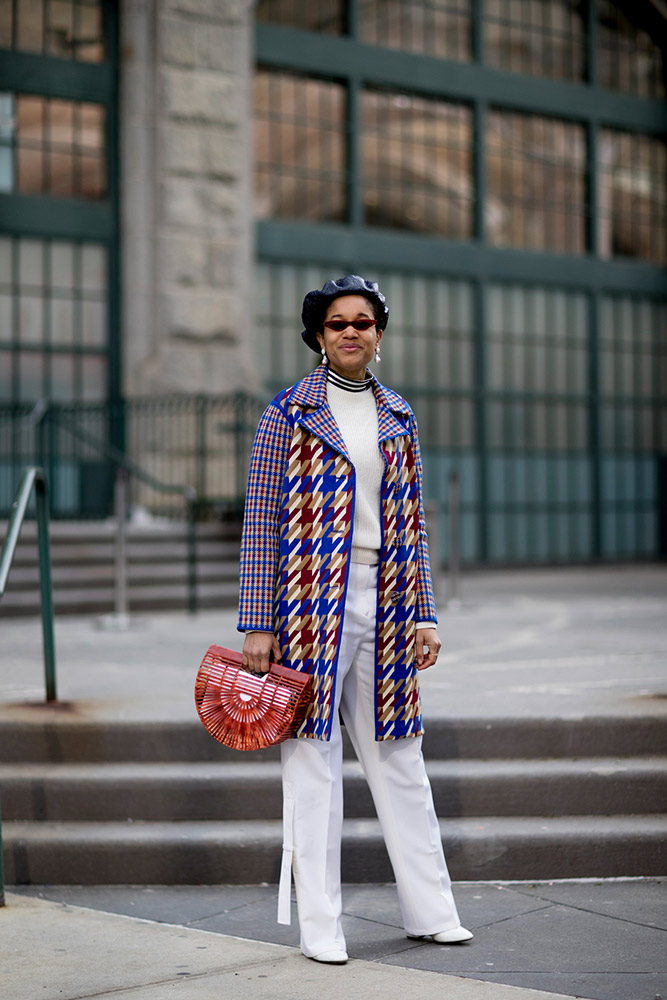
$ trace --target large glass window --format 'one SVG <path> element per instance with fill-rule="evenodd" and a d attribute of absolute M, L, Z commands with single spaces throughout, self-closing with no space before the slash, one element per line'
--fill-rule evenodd
<path fill-rule="evenodd" d="M 604 555 L 614 557 L 653 553 L 656 549 L 658 532 L 657 515 L 660 489 L 655 454 L 664 449 L 659 420 L 660 398 L 664 400 L 665 354 L 665 332 L 667 328 L 667 305 L 627 296 L 605 296 L 601 302 L 599 336 L 600 353 L 602 538 Z"/>
<path fill-rule="evenodd" d="M 667 143 L 663 140 L 645 135 L 602 129 L 599 136 L 598 149 L 598 239 L 600 254 L 605 257 L 616 256 L 638 257 L 659 264 L 667 264 Z"/>
<path fill-rule="evenodd" d="M 510 72 L 541 76 L 570 81 L 583 80 L 585 68 L 585 6 L 578 0 L 486 0 L 484 7 L 484 34 L 485 60 L 488 65 Z"/>
<path fill-rule="evenodd" d="M 106 169 L 105 110 L 102 105 L 20 94 L 1 94 L 0 109 L 3 126 L 0 132 L 0 191 L 96 199 L 104 198 L 106 194 Z"/>
<path fill-rule="evenodd" d="M 620 4 L 611 0 L 596 0 L 598 51 L 598 80 L 602 86 L 644 98 L 665 99 L 665 79 L 664 50 L 666 26 L 664 8 L 660 11 L 660 5 L 652 3 Z"/>
<path fill-rule="evenodd" d="M 346 129 L 345 88 L 340 84 L 287 72 L 260 69 L 256 74 L 254 95 L 255 117 L 255 208 L 257 217 L 289 218 L 311 221 L 342 221 L 347 212 L 346 173 Z"/>
<path fill-rule="evenodd" d="M 360 39 L 367 43 L 439 58 L 471 60 L 471 0 L 359 0 L 359 25 Z"/>
<path fill-rule="evenodd" d="M 363 184 L 364 217 L 367 224 L 470 239 L 472 233 L 473 180 L 472 175 L 472 126 L 470 109 L 460 105 L 394 92 L 368 91 L 363 94 L 362 108 Z"/>
<path fill-rule="evenodd" d="M 525 115 L 497 110 L 489 113 L 486 138 L 487 186 L 486 222 L 488 240 L 492 245 L 583 254 L 585 248 L 586 188 L 586 160 L 585 133 L 582 126 L 535 115 Z"/>
<path fill-rule="evenodd" d="M 0 400 L 28 404 L 40 398 L 65 401 L 104 400 L 107 392 L 108 312 L 108 276 L 107 249 L 101 244 L 37 239 L 13 239 L 0 237 Z"/>
<path fill-rule="evenodd" d="M 491 559 L 567 559 L 588 557 L 591 544 L 591 468 L 589 456 L 588 404 L 587 301 L 583 294 L 545 288 L 529 288 L 516 285 L 490 285 L 486 294 L 487 338 L 487 408 L 489 552 Z"/>
<path fill-rule="evenodd" d="M 53 56 L 58 58 L 97 63 L 105 59 L 105 45 L 103 15 L 103 0 L 0 0 L 0 48 L 4 48 Z"/>

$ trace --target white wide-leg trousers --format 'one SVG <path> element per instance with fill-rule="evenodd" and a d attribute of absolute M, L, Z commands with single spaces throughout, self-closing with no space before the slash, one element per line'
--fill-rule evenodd
<path fill-rule="evenodd" d="M 346 949 L 341 922 L 342 906 L 340 865 L 343 812 L 341 715 L 370 788 L 395 876 L 405 932 L 417 935 L 432 934 L 458 927 L 460 922 L 453 898 L 430 787 L 421 751 L 421 737 L 375 742 L 375 630 L 377 567 L 351 564 L 338 666 L 331 740 L 292 739 L 281 745 L 283 788 L 283 865 L 278 917 L 280 923 L 289 923 L 290 866 L 294 873 L 302 952 L 310 957 L 332 949 Z"/>

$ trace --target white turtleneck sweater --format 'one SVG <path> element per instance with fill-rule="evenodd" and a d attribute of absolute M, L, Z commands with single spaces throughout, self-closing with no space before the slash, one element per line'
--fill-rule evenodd
<path fill-rule="evenodd" d="M 374 565 L 378 563 L 381 544 L 380 505 L 382 476 L 384 469 L 384 462 L 378 446 L 378 422 L 375 396 L 371 388 L 359 392 L 342 389 L 328 381 L 327 386 L 327 399 L 355 469 L 356 477 L 356 488 L 351 561 Z"/>
<path fill-rule="evenodd" d="M 369 385 L 363 391 L 352 391 L 340 387 L 329 380 L 327 384 L 327 399 L 354 467 L 356 475 L 355 510 L 354 515 L 351 557 L 352 562 L 374 565 L 378 564 L 382 537 L 380 516 L 381 502 L 381 485 L 384 468 L 384 461 L 378 445 L 378 422 L 375 395 Z M 416 627 L 423 628 L 435 627 L 433 622 L 418 622 Z"/>

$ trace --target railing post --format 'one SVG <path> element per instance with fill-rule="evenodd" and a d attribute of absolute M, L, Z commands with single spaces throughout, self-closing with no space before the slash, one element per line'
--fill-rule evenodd
<path fill-rule="evenodd" d="M 114 494 L 114 505 L 116 528 L 115 553 L 115 616 L 116 624 L 120 626 L 127 624 L 128 618 L 127 556 L 127 521 L 128 495 L 128 475 L 125 469 L 119 466 L 116 472 Z"/>
<path fill-rule="evenodd" d="M 452 471 L 449 476 L 448 491 L 448 516 L 449 538 L 449 563 L 447 597 L 447 606 L 457 606 L 460 601 L 460 532 L 459 501 L 459 477 L 457 471 Z"/>
<path fill-rule="evenodd" d="M 2 834 L 2 825 L 1 802 L 0 800 L 0 907 L 5 906 L 5 891 L 4 868 Z"/>
<path fill-rule="evenodd" d="M 56 701 L 55 658 L 52 587 L 51 578 L 49 541 L 49 504 L 47 480 L 43 468 L 29 466 L 24 471 L 13 505 L 6 536 L 0 555 L 0 598 L 4 595 L 8 577 L 33 487 L 35 487 L 38 530 L 38 543 L 44 664 L 47 702 Z"/>
<path fill-rule="evenodd" d="M 188 559 L 188 609 L 191 614 L 197 613 L 198 607 L 197 582 L 196 524 L 196 496 L 191 493 L 186 497 L 187 509 L 187 537 Z"/>
<path fill-rule="evenodd" d="M 57 701 L 55 660 L 54 617 L 51 570 L 49 528 L 49 501 L 46 475 L 42 472 L 35 477 L 40 585 L 46 698 L 47 702 Z"/>
<path fill-rule="evenodd" d="M 424 501 L 424 514 L 427 526 L 433 596 L 437 608 L 441 604 L 441 600 L 444 596 L 442 590 L 441 546 L 440 519 L 440 504 L 436 501 Z"/>

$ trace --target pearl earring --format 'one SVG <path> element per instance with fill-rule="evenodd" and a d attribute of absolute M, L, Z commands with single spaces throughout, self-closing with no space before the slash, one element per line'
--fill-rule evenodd
<path fill-rule="evenodd" d="M 322 359 L 321 364 L 325 364 L 327 363 L 327 359 L 326 352 L 324 347 L 321 348 Z"/>
<path fill-rule="evenodd" d="M 375 360 L 376 364 L 381 362 L 380 348 L 379 343 L 377 343 L 375 349 Z"/>

